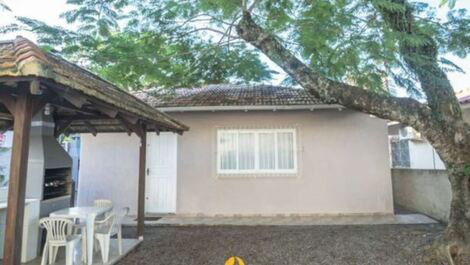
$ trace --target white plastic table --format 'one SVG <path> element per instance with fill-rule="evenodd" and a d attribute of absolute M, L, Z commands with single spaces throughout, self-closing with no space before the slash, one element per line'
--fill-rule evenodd
<path fill-rule="evenodd" d="M 73 218 L 78 218 L 86 220 L 86 231 L 87 237 L 86 235 L 87 243 L 86 245 L 87 249 L 87 264 L 90 265 L 93 263 L 93 259 L 94 229 L 94 225 L 96 216 L 103 214 L 112 209 L 108 207 L 97 207 L 89 206 L 91 207 L 85 206 L 87 207 L 75 207 L 67 208 L 50 213 L 50 217 Z"/>

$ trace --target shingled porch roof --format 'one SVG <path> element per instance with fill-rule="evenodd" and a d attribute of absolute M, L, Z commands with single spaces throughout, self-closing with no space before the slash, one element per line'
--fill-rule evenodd
<path fill-rule="evenodd" d="M 32 42 L 22 37 L 18 37 L 14 40 L 6 41 L 0 41 L 0 87 L 2 92 L 15 90 L 13 82 L 37 80 L 38 86 L 37 93 L 50 93 L 51 103 L 56 109 L 56 119 L 59 123 L 73 119 L 67 126 L 67 132 L 74 133 L 90 132 L 90 126 L 98 132 L 117 132 L 130 130 L 126 124 L 131 124 L 137 121 L 147 125 L 148 130 L 170 131 L 179 132 L 186 131 L 188 127 L 133 96 L 94 74 L 51 53 L 46 52 L 42 50 Z M 0 112 L 6 112 L 4 108 L 0 104 Z M 6 115 L 1 118 L 5 119 Z"/>

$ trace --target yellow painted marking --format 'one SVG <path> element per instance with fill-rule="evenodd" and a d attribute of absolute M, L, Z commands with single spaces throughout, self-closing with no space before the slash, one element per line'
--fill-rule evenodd
<path fill-rule="evenodd" d="M 233 256 L 229 258 L 225 261 L 225 265 L 245 265 L 245 262 L 239 257 Z"/>

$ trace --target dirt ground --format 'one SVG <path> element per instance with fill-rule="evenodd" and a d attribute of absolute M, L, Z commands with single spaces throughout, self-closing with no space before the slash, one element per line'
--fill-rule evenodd
<path fill-rule="evenodd" d="M 392 265 L 422 264 L 420 255 L 425 245 L 429 243 L 443 230 L 444 226 L 436 225 L 378 225 L 356 226 L 166 226 L 146 227 L 145 240 L 139 247 L 124 258 L 118 265 L 152 265 L 223 265 L 228 257 L 235 256 L 243 259 L 246 265 L 283 265 L 326 264 L 330 265 L 369 264 Z M 126 232 L 129 236 L 134 235 L 134 229 L 126 227 Z"/>

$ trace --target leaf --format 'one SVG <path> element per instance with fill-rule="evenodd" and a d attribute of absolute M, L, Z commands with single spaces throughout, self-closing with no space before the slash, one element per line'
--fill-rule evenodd
<path fill-rule="evenodd" d="M 462 73 L 465 74 L 466 72 L 460 67 L 451 61 L 443 57 L 440 58 L 440 63 L 450 67 L 450 70 L 456 72 Z"/>
<path fill-rule="evenodd" d="M 455 7 L 456 1 L 457 0 L 441 0 L 441 2 L 439 6 L 440 7 L 444 6 L 444 5 L 448 4 L 448 7 L 452 9 L 453 8 Z"/>
<path fill-rule="evenodd" d="M 3 0 L 0 0 L 0 11 L 5 10 L 11 12 L 13 11 L 9 8 L 10 7 L 6 5 Z"/>

